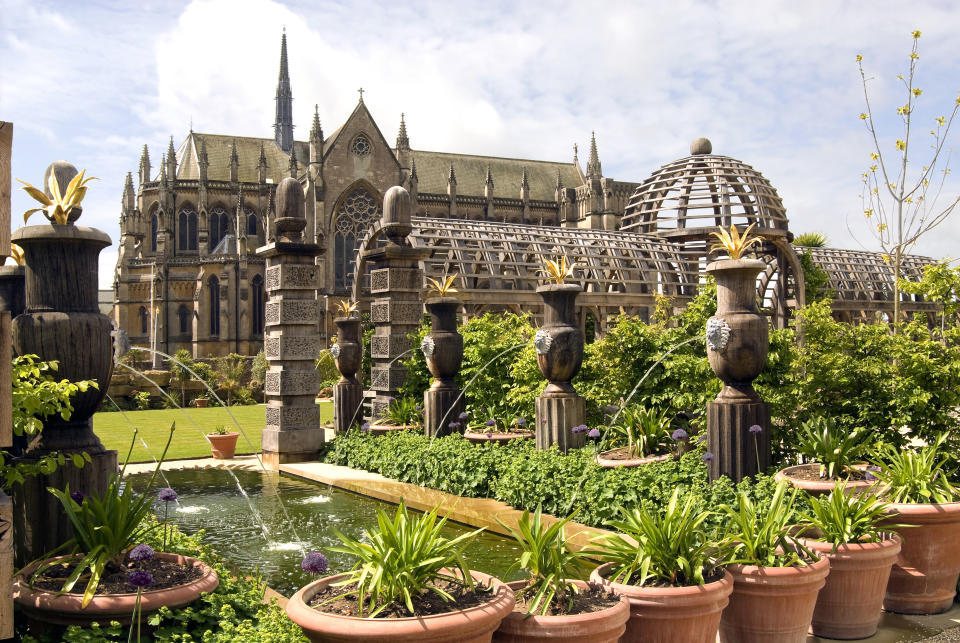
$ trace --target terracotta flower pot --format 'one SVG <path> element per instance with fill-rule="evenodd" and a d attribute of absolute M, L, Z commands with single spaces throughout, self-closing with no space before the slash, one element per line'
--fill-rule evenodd
<path fill-rule="evenodd" d="M 725 570 L 722 579 L 699 586 L 677 587 L 643 587 L 612 582 L 605 578 L 614 564 L 608 562 L 591 572 L 591 579 L 627 597 L 630 603 L 630 618 L 626 626 L 626 632 L 620 640 L 624 643 L 670 643 L 677 640 L 686 643 L 715 643 L 722 612 L 729 602 L 729 596 L 733 590 L 733 576 Z"/>
<path fill-rule="evenodd" d="M 819 592 L 812 620 L 811 632 L 817 636 L 834 639 L 858 639 L 870 637 L 876 632 L 882 613 L 883 598 L 892 567 L 901 549 L 901 542 L 898 536 L 892 535 L 888 539 L 874 543 L 855 543 L 842 545 L 832 554 L 833 544 L 801 537 L 800 543 L 830 560 L 830 571 L 824 586 Z"/>
<path fill-rule="evenodd" d="M 953 604 L 960 572 L 960 503 L 938 504 L 891 504 L 888 509 L 891 515 L 885 522 L 900 535 L 902 542 L 901 552 L 892 570 L 883 605 L 886 611 L 910 614 L 933 614 L 947 611 Z M 901 528 L 893 525 L 907 525 Z"/>
<path fill-rule="evenodd" d="M 812 467 L 819 467 L 819 464 L 813 463 L 811 464 L 804 464 L 787 467 L 777 472 L 774 478 L 778 481 L 786 481 L 792 486 L 800 489 L 813 496 L 828 495 L 835 486 L 837 479 L 825 479 L 811 480 L 799 477 L 797 474 Z M 845 490 L 848 495 L 862 493 L 876 484 L 877 480 L 847 480 Z M 852 468 L 866 470 L 867 465 L 856 465 Z"/>
<path fill-rule="evenodd" d="M 505 432 L 483 432 L 465 431 L 463 435 L 465 439 L 475 444 L 497 444 L 514 440 L 530 439 L 534 437 L 533 432 L 529 431 Z"/>
<path fill-rule="evenodd" d="M 672 456 L 668 454 L 662 455 L 653 455 L 640 458 L 616 459 L 607 456 L 617 449 L 602 452 L 596 456 L 596 461 L 599 466 L 603 468 L 629 468 L 669 460 Z"/>
<path fill-rule="evenodd" d="M 196 408 L 206 408 L 208 405 L 209 400 L 205 398 L 198 398 L 194 400 L 194 401 Z"/>
<path fill-rule="evenodd" d="M 363 618 L 324 613 L 309 606 L 307 602 L 320 591 L 330 585 L 346 578 L 346 574 L 331 576 L 316 581 L 299 590 L 287 603 L 286 612 L 290 619 L 299 625 L 308 639 L 315 642 L 357 642 L 382 641 L 418 643 L 462 642 L 467 643 L 488 642 L 502 619 L 512 611 L 515 601 L 512 590 L 497 579 L 482 573 L 470 571 L 477 582 L 492 582 L 495 590 L 489 602 L 474 607 L 442 614 L 404 618 Z"/>
<path fill-rule="evenodd" d="M 818 595 L 829 572 L 830 562 L 826 557 L 810 565 L 794 567 L 761 567 L 735 564 L 727 566 L 727 570 L 733 575 L 734 587 L 728 606 L 723 611 L 719 631 L 721 643 L 805 643 Z"/>
<path fill-rule="evenodd" d="M 549 640 L 553 643 L 576 643 L 588 641 L 592 643 L 616 643 L 625 631 L 626 623 L 630 617 L 630 603 L 626 596 L 620 595 L 620 602 L 612 607 L 596 612 L 570 615 L 545 616 L 535 615 L 528 616 L 522 612 L 513 611 L 502 621 L 493 638 L 496 643 L 530 643 Z M 516 591 L 525 585 L 525 581 L 517 581 L 507 584 Z M 588 584 L 583 581 L 573 581 L 578 587 L 587 588 Z"/>
<path fill-rule="evenodd" d="M 417 425 L 404 425 L 382 424 L 370 424 L 368 432 L 373 435 L 385 435 L 396 431 L 419 430 L 421 426 Z"/>
<path fill-rule="evenodd" d="M 239 434 L 238 432 L 229 432 L 224 434 L 207 434 L 206 436 L 210 443 L 212 452 L 213 459 L 233 459 Z"/>
<path fill-rule="evenodd" d="M 82 597 L 82 587 L 77 587 L 81 592 L 60 595 L 56 592 L 37 588 L 31 589 L 26 581 L 38 563 L 23 570 L 13 585 L 13 597 L 22 610 L 32 619 L 44 623 L 59 625 L 75 625 L 88 626 L 95 621 L 104 624 L 115 620 L 125 625 L 131 622 L 136 600 L 136 592 L 119 594 L 96 594 L 86 608 L 81 608 Z M 196 559 L 168 553 L 156 553 L 157 558 L 202 568 L 204 575 L 183 585 L 166 589 L 146 590 L 141 593 L 141 611 L 144 616 L 165 606 L 171 608 L 183 607 L 200 597 L 201 593 L 210 593 L 219 585 L 219 578 L 215 571 L 204 563 Z"/>

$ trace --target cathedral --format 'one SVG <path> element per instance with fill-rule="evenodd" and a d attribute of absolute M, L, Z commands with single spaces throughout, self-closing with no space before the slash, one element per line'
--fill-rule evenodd
<path fill-rule="evenodd" d="M 372 222 L 380 218 L 382 194 L 393 185 L 403 185 L 414 198 L 415 216 L 609 230 L 618 230 L 628 201 L 639 184 L 604 178 L 593 136 L 586 165 L 582 168 L 575 149 L 571 162 L 514 159 L 412 149 L 403 117 L 393 146 L 389 145 L 361 97 L 345 123 L 325 137 L 316 109 L 307 141 L 295 141 L 291 93 L 285 33 L 282 37 L 273 138 L 190 132 L 178 148 L 171 142 L 155 168 L 144 145 L 136 185 L 128 172 L 122 197 L 120 250 L 113 284 L 115 321 L 133 343 L 170 354 L 186 348 L 196 359 L 235 353 L 252 355 L 262 349 L 265 311 L 264 260 L 254 253 L 271 238 L 274 193 L 278 183 L 288 175 L 299 180 L 306 196 L 307 236 L 326 250 L 316 260 L 321 267 L 322 297 L 347 297 L 351 291 L 357 245 Z M 328 336 L 333 305 L 322 307 L 321 335 Z"/>

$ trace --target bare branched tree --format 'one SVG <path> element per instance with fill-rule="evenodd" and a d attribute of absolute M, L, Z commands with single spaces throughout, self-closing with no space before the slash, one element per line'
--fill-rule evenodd
<path fill-rule="evenodd" d="M 896 109 L 904 129 L 895 142 L 896 153 L 884 153 L 876 128 L 868 89 L 869 79 L 864 69 L 861 54 L 856 57 L 863 85 L 866 111 L 860 115 L 873 139 L 874 147 L 869 168 L 862 175 L 863 189 L 861 195 L 863 210 L 870 231 L 879 243 L 885 260 L 892 270 L 894 306 L 893 321 L 901 320 L 901 292 L 900 281 L 903 258 L 921 237 L 943 223 L 960 203 L 960 196 L 953 197 L 942 207 L 938 205 L 949 172 L 949 155 L 943 150 L 951 127 L 960 107 L 960 97 L 957 98 L 949 115 L 936 117 L 934 129 L 929 130 L 931 158 L 919 171 L 911 171 L 909 160 L 914 126 L 911 118 L 924 90 L 915 85 L 920 31 L 914 31 L 907 76 L 897 75 L 906 92 L 906 103 Z"/>

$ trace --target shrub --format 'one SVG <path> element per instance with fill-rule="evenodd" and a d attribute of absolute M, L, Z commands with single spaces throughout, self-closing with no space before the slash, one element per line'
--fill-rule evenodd
<path fill-rule="evenodd" d="M 335 361 L 332 355 L 328 350 L 323 350 L 315 362 L 315 366 L 319 377 L 321 389 L 335 385 L 339 380 L 340 374 L 336 367 Z"/>
<path fill-rule="evenodd" d="M 264 350 L 260 350 L 252 360 L 251 369 L 251 374 L 250 383 L 251 387 L 258 391 L 262 391 L 265 384 L 265 377 L 268 365 Z"/>
<path fill-rule="evenodd" d="M 231 406 L 233 396 L 243 387 L 247 366 L 247 362 L 245 356 L 234 353 L 216 359 L 216 374 L 218 386 L 226 393 L 227 398 L 226 402 L 227 406 Z"/>

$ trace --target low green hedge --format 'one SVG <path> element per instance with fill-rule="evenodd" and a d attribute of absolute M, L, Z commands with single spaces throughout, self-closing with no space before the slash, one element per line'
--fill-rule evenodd
<path fill-rule="evenodd" d="M 298 643 L 307 641 L 299 627 L 290 620 L 274 599 L 268 605 L 262 602 L 266 585 L 258 578 L 241 578 L 227 566 L 224 560 L 203 544 L 203 531 L 194 536 L 187 536 L 172 526 L 172 536 L 168 536 L 167 547 L 162 547 L 162 530 L 156 530 L 145 542 L 158 551 L 165 551 L 198 558 L 213 567 L 221 579 L 215 592 L 204 595 L 190 606 L 174 610 L 163 608 L 143 622 L 156 627 L 151 637 L 144 634 L 142 640 L 178 643 L 231 643 L 237 641 L 248 643 Z M 19 633 L 25 643 L 99 643 L 127 641 L 129 628 L 115 622 L 86 629 L 74 626 L 70 627 L 62 634 L 51 634 L 38 638 L 26 634 L 24 624 L 18 623 Z"/>
<path fill-rule="evenodd" d="M 326 462 L 379 473 L 387 477 L 466 497 L 493 498 L 520 509 L 534 509 L 539 505 L 549 514 L 562 515 L 575 510 L 577 522 L 599 527 L 619 513 L 620 507 L 632 507 L 645 500 L 659 506 L 666 503 L 674 488 L 680 487 L 696 494 L 705 509 L 715 509 L 721 504 L 734 502 L 738 490 L 756 499 L 771 497 L 775 484 L 770 477 L 762 476 L 756 481 L 747 480 L 735 486 L 727 477 L 710 484 L 702 458 L 704 450 L 698 447 L 679 459 L 632 468 L 604 469 L 594 463 L 595 450 L 590 447 L 564 454 L 555 449 L 538 451 L 530 440 L 500 446 L 474 445 L 456 434 L 434 440 L 416 432 L 394 432 L 381 436 L 352 431 L 336 438 L 326 453 Z"/>

